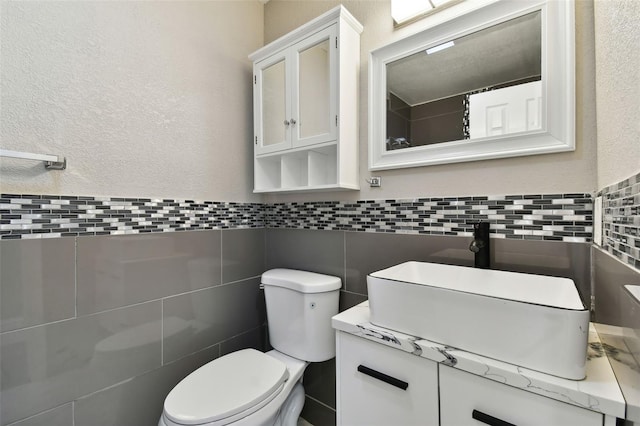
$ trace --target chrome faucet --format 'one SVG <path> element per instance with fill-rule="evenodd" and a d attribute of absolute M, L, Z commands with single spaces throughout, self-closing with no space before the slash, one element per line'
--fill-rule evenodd
<path fill-rule="evenodd" d="M 473 234 L 473 239 L 469 246 L 469 250 L 475 254 L 474 265 L 477 268 L 490 269 L 490 249 L 489 226 L 489 222 L 479 222 L 473 224 L 474 231 Z"/>

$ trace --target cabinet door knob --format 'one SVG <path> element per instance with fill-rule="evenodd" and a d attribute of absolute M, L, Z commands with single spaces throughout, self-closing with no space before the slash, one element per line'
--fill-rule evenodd
<path fill-rule="evenodd" d="M 472 418 L 488 425 L 493 426 L 516 426 L 513 424 L 505 421 L 492 416 L 482 412 L 478 410 L 473 410 L 472 414 Z"/>
<path fill-rule="evenodd" d="M 357 371 L 374 378 L 384 382 L 401 389 L 405 391 L 408 387 L 408 382 L 403 381 L 396 378 L 372 369 L 363 365 L 359 365 L 357 368 Z"/>
<path fill-rule="evenodd" d="M 284 120 L 284 124 L 285 126 L 289 126 L 290 124 L 291 123 L 287 120 Z"/>
<path fill-rule="evenodd" d="M 296 120 L 293 118 L 292 119 L 291 117 L 290 122 L 293 127 L 296 123 Z"/>

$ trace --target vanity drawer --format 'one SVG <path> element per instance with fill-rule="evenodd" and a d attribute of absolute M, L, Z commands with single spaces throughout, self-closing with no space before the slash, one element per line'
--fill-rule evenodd
<path fill-rule="evenodd" d="M 337 419 L 338 425 L 350 426 L 355 425 L 404 425 L 438 425 L 438 405 L 437 364 L 426 359 L 345 333 L 337 332 Z"/>
<path fill-rule="evenodd" d="M 534 425 L 549 425 L 602 426 L 604 420 L 602 414 L 528 392 L 502 384 L 445 366 L 440 365 L 440 404 L 441 426 L 478 425 L 485 425 L 506 426 L 510 424 L 519 426 Z"/>

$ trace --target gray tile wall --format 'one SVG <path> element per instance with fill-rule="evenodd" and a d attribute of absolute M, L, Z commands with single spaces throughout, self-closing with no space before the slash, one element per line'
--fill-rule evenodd
<path fill-rule="evenodd" d="M 358 232 L 293 229 L 267 229 L 267 268 L 283 267 L 303 269 L 338 276 L 343 279 L 339 309 L 344 310 L 367 299 L 366 277 L 368 273 L 409 260 L 429 261 L 467 266 L 473 265 L 473 254 L 467 249 L 471 238 L 465 237 Z M 495 269 L 569 277 L 575 281 L 586 307 L 590 299 L 589 244 L 552 241 L 532 241 L 505 239 L 492 239 L 492 264 Z M 335 361 L 331 360 L 323 363 L 311 364 L 305 373 L 304 381 L 307 397 L 302 416 L 311 423 L 318 426 L 335 424 Z"/>
<path fill-rule="evenodd" d="M 65 425 L 73 424 L 73 403 L 69 403 L 36 415 L 15 423 L 11 426 L 44 426 Z"/>
<path fill-rule="evenodd" d="M 143 235 L 78 237 L 30 240 L 0 240 L 1 276 L 0 353 L 1 375 L 0 424 L 37 425 L 155 425 L 161 413 L 164 397 L 178 381 L 199 366 L 225 353 L 245 347 L 265 348 L 265 311 L 258 278 L 265 268 L 265 229 L 234 229 Z"/>
<path fill-rule="evenodd" d="M 0 332 L 3 332 L 75 317 L 75 241 L 71 239 L 57 239 L 55 240 L 35 240 L 16 242 L 4 241 L 0 243 L 0 311 Z"/>
<path fill-rule="evenodd" d="M 105 236 L 77 238 L 77 304 L 78 314 L 83 315 L 174 295 L 221 284 L 221 232 L 184 232 L 170 235 L 166 234 L 151 234 L 134 237 L 128 236 Z"/>
<path fill-rule="evenodd" d="M 595 322 L 637 329 L 640 336 L 640 311 L 628 307 L 636 305 L 635 300 L 623 286 L 632 285 L 640 286 L 640 272 L 634 269 L 631 265 L 625 264 L 609 253 L 594 246 L 592 250 L 592 260 L 594 272 L 594 291 L 596 307 L 595 316 Z"/>
<path fill-rule="evenodd" d="M 0 345 L 2 368 L 2 395 L 0 424 L 69 424 L 64 419 L 75 418 L 75 424 L 155 425 L 165 395 L 184 376 L 208 360 L 247 346 L 263 350 L 268 345 L 264 323 L 264 305 L 257 278 L 265 269 L 276 267 L 296 268 L 339 276 L 344 281 L 339 304 L 342 311 L 366 299 L 366 274 L 409 259 L 471 266 L 473 258 L 468 249 L 471 221 L 486 220 L 492 222 L 492 263 L 497 269 L 573 277 L 587 306 L 591 295 L 589 245 L 592 229 L 591 194 L 516 195 L 483 197 L 424 198 L 412 200 L 365 200 L 354 203 L 334 202 L 291 203 L 271 205 L 164 200 L 4 194 L 0 200 L 0 283 Z M 329 361 L 311 365 L 304 376 L 308 399 L 302 416 L 318 426 L 335 423 L 335 363 Z M 620 194 L 628 204 L 627 186 L 637 190 L 637 179 L 611 193 L 613 213 L 622 215 L 638 213 L 635 205 L 616 206 Z M 596 296 L 612 301 L 601 305 L 603 318 L 611 317 L 621 301 L 596 286 Z M 637 226 L 623 217 L 625 227 L 620 227 L 617 219 L 610 221 L 613 239 Z M 54 396 L 44 391 L 62 384 L 64 390 Z M 133 362 L 119 369 L 120 363 L 131 356 Z M 129 396 L 147 394 L 143 401 Z M 32 403 L 16 403 L 27 396 Z M 195 232 L 169 232 L 178 230 L 200 230 Z"/>
<path fill-rule="evenodd" d="M 163 360 L 170 362 L 209 346 L 214 342 L 222 342 L 248 330 L 252 330 L 263 325 L 265 316 L 264 299 L 259 290 L 260 281 L 258 277 L 170 297 L 163 300 Z"/>

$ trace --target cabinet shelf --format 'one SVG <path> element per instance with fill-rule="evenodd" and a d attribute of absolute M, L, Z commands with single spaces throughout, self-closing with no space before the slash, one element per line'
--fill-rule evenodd
<path fill-rule="evenodd" d="M 353 185 L 348 182 L 340 182 L 337 170 L 338 157 L 337 144 L 322 147 L 255 157 L 255 180 L 256 184 L 254 192 L 284 192 L 307 191 L 321 191 L 347 189 L 358 189 L 357 185 Z"/>
<path fill-rule="evenodd" d="M 276 190 L 272 189 L 258 189 L 254 190 L 254 193 L 285 193 L 308 192 L 319 192 L 338 191 L 357 190 L 360 188 L 354 187 L 350 187 L 334 185 L 323 185 L 319 186 L 307 186 L 301 187 L 281 188 Z"/>

